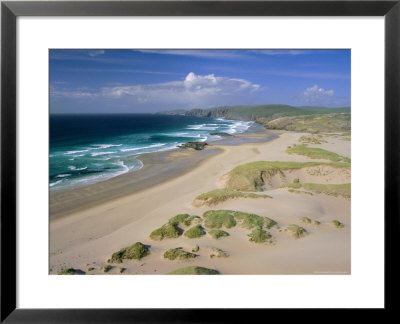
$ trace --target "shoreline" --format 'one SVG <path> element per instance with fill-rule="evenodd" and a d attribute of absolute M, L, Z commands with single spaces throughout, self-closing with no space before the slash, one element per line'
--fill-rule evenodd
<path fill-rule="evenodd" d="M 250 143 L 238 145 L 214 146 L 221 152 L 209 156 L 180 176 L 174 177 L 157 185 L 74 212 L 67 216 L 50 220 L 50 275 L 68 267 L 82 270 L 88 274 L 104 274 L 103 268 L 113 253 L 136 242 L 141 242 L 150 248 L 151 254 L 141 261 L 132 260 L 119 264 L 113 264 L 108 274 L 118 275 L 120 267 L 126 269 L 123 274 L 163 274 L 185 266 L 195 265 L 217 270 L 224 274 L 303 274 L 344 272 L 348 275 L 351 271 L 350 260 L 351 200 L 320 194 L 300 195 L 281 188 L 265 191 L 273 199 L 234 199 L 223 202 L 215 206 L 193 206 L 193 200 L 200 194 L 219 188 L 219 178 L 240 164 L 262 160 L 271 161 L 292 161 L 301 162 L 316 161 L 300 155 L 290 155 L 285 152 L 286 147 L 295 144 L 304 133 L 290 132 L 278 132 L 280 137 L 264 143 Z M 290 237 L 286 232 L 276 229 L 270 229 L 271 233 L 278 242 L 277 246 L 249 243 L 247 235 L 249 231 L 237 226 L 229 230 L 229 236 L 220 240 L 216 240 L 207 235 L 197 239 L 188 239 L 183 236 L 173 239 L 154 241 L 148 236 L 152 231 L 164 224 L 173 216 L 184 213 L 201 216 L 206 211 L 214 209 L 241 211 L 275 219 L 282 229 L 291 224 L 297 223 L 306 228 L 309 234 L 304 238 L 297 240 Z M 191 261 L 171 261 L 163 259 L 162 255 L 168 249 L 182 247 L 188 252 L 196 245 L 202 246 L 196 259 Z M 350 157 L 350 142 L 332 137 L 329 142 L 317 146 Z M 230 254 L 229 258 L 210 258 L 208 253 L 212 247 L 221 248 Z M 303 216 L 322 222 L 320 226 L 306 225 L 300 221 Z M 339 219 L 346 226 L 340 230 L 329 225 L 335 219 Z M 89 267 L 95 268 L 87 272 Z"/>
<path fill-rule="evenodd" d="M 170 150 L 143 154 L 137 157 L 143 162 L 143 167 L 105 180 L 84 186 L 79 187 L 53 190 L 49 190 L 49 213 L 50 219 L 55 219 L 102 204 L 112 200 L 130 195 L 163 183 L 169 180 L 183 175 L 199 165 L 209 158 L 222 152 L 221 146 L 231 146 L 240 145 L 248 143 L 262 143 L 267 142 L 279 136 L 276 131 L 273 132 L 264 128 L 261 124 L 255 126 L 251 126 L 247 132 L 240 133 L 228 138 L 224 138 L 211 142 L 204 150 L 198 151 L 190 149 L 181 149 L 177 148 Z"/>

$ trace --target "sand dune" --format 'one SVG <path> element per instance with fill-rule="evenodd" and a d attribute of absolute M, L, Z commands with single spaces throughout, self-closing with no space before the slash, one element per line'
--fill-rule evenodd
<path fill-rule="evenodd" d="M 268 193 L 273 199 L 232 199 L 212 207 L 205 206 L 195 207 L 192 203 L 195 197 L 201 194 L 224 186 L 224 175 L 240 164 L 256 161 L 316 161 L 303 156 L 285 154 L 286 147 L 297 143 L 301 133 L 280 132 L 280 137 L 266 143 L 252 143 L 233 146 L 211 146 L 207 149 L 220 149 L 219 153 L 204 159 L 194 167 L 168 181 L 154 185 L 150 188 L 138 191 L 133 188 L 131 195 L 127 192 L 122 196 L 103 203 L 50 221 L 50 273 L 56 273 L 65 267 L 72 267 L 89 273 L 104 274 L 101 269 L 113 253 L 138 241 L 150 246 L 150 255 L 139 261 L 133 260 L 114 265 L 107 274 L 119 274 L 119 267 L 127 268 L 124 274 L 158 274 L 170 272 L 178 268 L 193 265 L 216 269 L 223 274 L 302 274 L 325 273 L 350 273 L 350 200 L 319 194 L 311 196 L 294 194 L 279 186 L 298 177 L 301 182 L 328 183 L 339 183 L 350 182 L 350 172 L 327 167 L 311 167 L 286 173 L 284 179 L 274 176 L 266 180 Z M 226 230 L 230 236 L 215 240 L 208 234 L 200 238 L 190 239 L 184 237 L 155 241 L 149 238 L 150 233 L 167 222 L 169 218 L 182 213 L 200 216 L 209 209 L 226 209 L 247 212 L 274 219 L 280 225 L 269 230 L 275 244 L 256 244 L 248 241 L 249 230 L 237 226 Z M 199 244 L 198 257 L 188 261 L 172 261 L 163 259 L 162 255 L 169 248 L 183 247 L 186 251 L 190 251 Z M 350 142 L 337 139 L 328 143 L 314 146 L 324 148 L 345 156 L 350 156 Z M 284 229 L 291 224 L 298 224 L 306 229 L 309 235 L 300 239 L 295 239 Z M 228 258 L 210 258 L 210 250 L 215 247 L 230 253 Z M 320 225 L 301 223 L 302 216 L 319 221 Z M 335 228 L 331 223 L 335 218 L 344 224 L 344 228 Z M 87 272 L 88 266 L 96 268 Z M 118 190 L 110 185 L 109 190 Z"/>

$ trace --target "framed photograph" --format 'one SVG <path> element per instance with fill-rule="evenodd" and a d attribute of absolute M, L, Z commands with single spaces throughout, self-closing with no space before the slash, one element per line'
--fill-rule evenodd
<path fill-rule="evenodd" d="M 390 257 L 398 230 L 399 101 L 400 9 L 399 1 L 162 1 L 90 2 L 70 1 L 3 1 L 1 8 L 2 41 L 1 162 L 1 322 L 40 322 L 226 322 L 238 312 L 264 312 L 269 309 L 392 309 L 393 301 L 388 297 L 397 283 Z"/>

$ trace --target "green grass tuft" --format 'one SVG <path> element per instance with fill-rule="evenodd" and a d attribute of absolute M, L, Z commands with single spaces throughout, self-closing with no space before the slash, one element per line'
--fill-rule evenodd
<path fill-rule="evenodd" d="M 59 272 L 58 271 L 58 275 L 75 275 L 77 270 L 73 268 L 67 268 L 69 269 L 64 269 Z"/>
<path fill-rule="evenodd" d="M 242 212 L 236 212 L 235 211 L 234 216 L 236 219 L 241 221 L 241 225 L 242 227 L 247 229 L 251 229 L 255 227 L 261 227 L 263 226 L 265 221 L 263 217 L 254 214 L 250 214 Z"/>
<path fill-rule="evenodd" d="M 271 196 L 267 195 L 260 195 L 252 193 L 244 193 L 237 191 L 226 189 L 218 189 L 205 193 L 204 193 L 200 195 L 195 198 L 197 200 L 203 201 L 206 205 L 212 206 L 230 199 L 241 198 L 272 198 Z"/>
<path fill-rule="evenodd" d="M 304 144 L 318 144 L 327 143 L 327 141 L 322 139 L 322 137 L 321 135 L 318 135 L 314 136 L 301 136 L 298 141 Z"/>
<path fill-rule="evenodd" d="M 177 247 L 179 248 L 175 248 L 167 250 L 164 254 L 164 258 L 171 260 L 177 260 L 175 259 L 184 260 L 191 259 L 196 257 L 197 255 L 193 253 L 185 251 L 184 251 L 182 247 Z"/>
<path fill-rule="evenodd" d="M 267 217 L 262 217 L 258 215 L 238 211 L 226 210 L 211 210 L 204 213 L 203 216 L 205 219 L 205 226 L 209 228 L 214 228 L 218 229 L 225 225 L 226 228 L 230 228 L 237 225 L 237 221 L 241 222 L 241 225 L 243 228 L 252 229 L 256 227 L 263 227 L 270 228 L 278 223 Z"/>
<path fill-rule="evenodd" d="M 307 235 L 307 231 L 304 228 L 294 224 L 287 226 L 287 230 L 289 230 L 296 239 L 303 237 Z"/>
<path fill-rule="evenodd" d="M 168 223 L 176 226 L 182 224 L 186 225 L 184 226 L 189 226 L 191 225 L 193 220 L 200 219 L 198 216 L 195 216 L 187 214 L 179 214 L 169 219 Z"/>
<path fill-rule="evenodd" d="M 314 226 L 315 224 L 317 226 L 321 224 L 321 222 L 317 220 L 314 220 L 313 224 L 314 222 Z"/>
<path fill-rule="evenodd" d="M 310 224 L 312 223 L 312 220 L 311 219 L 307 217 L 303 217 L 301 220 L 303 223 Z"/>
<path fill-rule="evenodd" d="M 336 228 L 343 228 L 344 226 L 344 224 L 337 220 L 333 220 L 332 223 Z"/>
<path fill-rule="evenodd" d="M 128 259 L 129 260 L 134 259 L 139 260 L 146 256 L 150 253 L 148 248 L 140 242 L 137 242 L 129 247 L 122 248 L 120 251 L 114 253 L 111 258 L 110 262 L 113 263 L 122 263 L 124 259 Z"/>
<path fill-rule="evenodd" d="M 192 266 L 188 266 L 190 267 L 181 268 L 166 274 L 173 275 L 215 275 L 220 273 L 217 270 L 205 268 L 204 267 Z"/>
<path fill-rule="evenodd" d="M 155 230 L 150 234 L 150 238 L 158 241 L 162 240 L 166 238 L 176 238 L 181 235 L 182 231 L 178 226 L 182 224 L 186 226 L 190 226 L 193 223 L 199 224 L 202 220 L 199 216 L 197 216 L 186 214 L 179 214 L 167 220 L 168 222 L 159 228 Z"/>
<path fill-rule="evenodd" d="M 161 227 L 153 231 L 150 235 L 151 239 L 159 241 L 164 239 L 165 238 L 176 238 L 180 236 L 180 232 L 176 225 L 168 223 L 166 224 L 165 224 Z"/>
<path fill-rule="evenodd" d="M 222 227 L 223 226 L 227 228 L 230 228 L 236 226 L 236 222 L 234 216 L 233 217 L 234 212 L 230 210 L 212 210 L 208 211 L 203 214 L 203 218 L 205 219 L 205 224 L 204 222 L 205 227 L 214 229 L 218 229 Z"/>
<path fill-rule="evenodd" d="M 277 222 L 267 217 L 264 217 L 264 224 L 267 229 L 269 229 L 278 224 L 277 223 Z"/>
<path fill-rule="evenodd" d="M 217 229 L 218 230 L 212 230 L 208 232 L 209 235 L 215 239 L 218 239 L 222 237 L 226 237 L 229 236 L 229 233 L 225 231 Z"/>
<path fill-rule="evenodd" d="M 198 252 L 200 249 L 199 245 L 196 245 L 192 250 L 192 252 Z"/>
<path fill-rule="evenodd" d="M 272 237 L 269 233 L 265 231 L 261 228 L 256 228 L 249 234 L 247 235 L 251 238 L 249 240 L 250 242 L 259 243 L 263 243 L 270 239 Z"/>
<path fill-rule="evenodd" d="M 113 267 L 114 266 L 108 265 L 107 265 L 103 267 L 103 271 L 106 273 L 110 271 Z"/>
<path fill-rule="evenodd" d="M 195 226 L 191 228 L 186 231 L 185 231 L 184 235 L 189 238 L 198 238 L 206 234 L 206 233 L 200 225 L 195 225 Z"/>

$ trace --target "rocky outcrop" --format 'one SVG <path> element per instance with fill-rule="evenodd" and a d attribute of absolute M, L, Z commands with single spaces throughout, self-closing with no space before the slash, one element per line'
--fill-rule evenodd
<path fill-rule="evenodd" d="M 182 144 L 177 147 L 184 148 L 191 148 L 197 150 L 203 150 L 207 144 L 206 142 L 189 142 Z"/>

